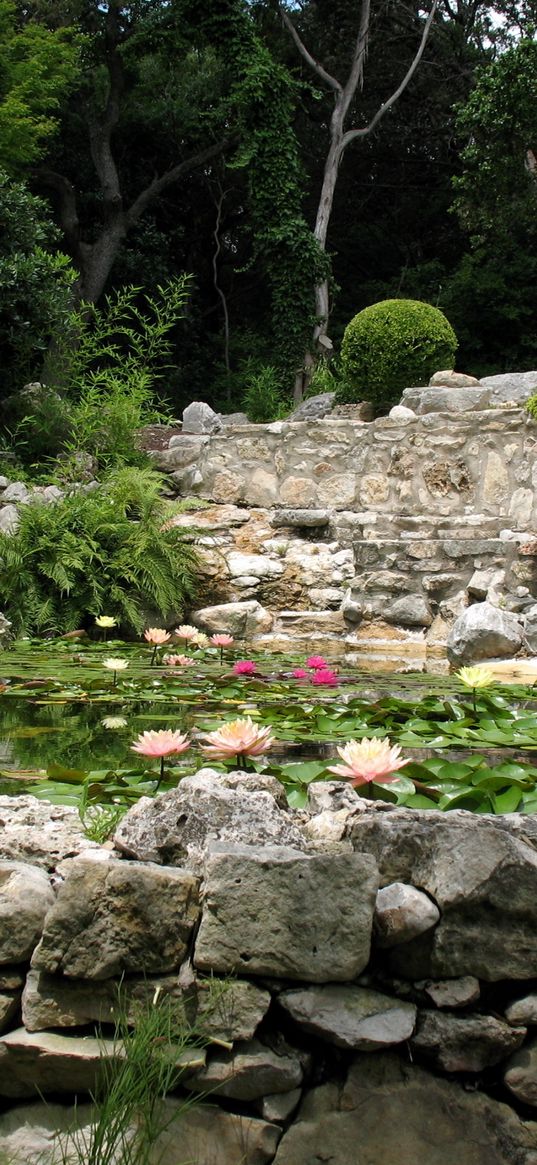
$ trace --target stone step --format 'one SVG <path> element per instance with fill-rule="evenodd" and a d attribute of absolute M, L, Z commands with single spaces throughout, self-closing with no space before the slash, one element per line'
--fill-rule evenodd
<path fill-rule="evenodd" d="M 475 515 L 458 516 L 454 515 L 430 514 L 413 516 L 390 512 L 385 513 L 369 512 L 352 514 L 344 512 L 333 516 L 331 525 L 338 538 L 354 542 L 358 537 L 372 542 L 386 537 L 403 541 L 436 538 L 464 540 L 491 538 L 499 538 L 500 532 L 508 527 L 508 520 L 505 516 Z M 520 531 L 518 540 L 523 541 L 530 536 Z"/>

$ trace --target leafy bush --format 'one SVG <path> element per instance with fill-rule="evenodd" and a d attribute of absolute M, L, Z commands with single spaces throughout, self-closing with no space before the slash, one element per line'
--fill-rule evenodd
<path fill-rule="evenodd" d="M 526 401 L 525 405 L 525 409 L 533 419 L 537 420 L 537 393 L 535 393 Z"/>
<path fill-rule="evenodd" d="M 252 364 L 246 375 L 246 386 L 243 399 L 243 406 L 250 421 L 254 423 L 269 423 L 284 415 L 290 409 L 290 402 L 286 401 L 283 390 L 279 373 L 274 366 Z"/>
<path fill-rule="evenodd" d="M 159 495 L 162 478 L 150 469 L 123 468 L 112 473 L 102 487 L 89 493 L 77 491 L 55 505 L 31 504 L 21 508 L 19 528 L 14 535 L 0 535 L 0 606 L 12 621 L 16 632 L 57 634 L 82 627 L 103 612 L 116 616 L 123 630 L 139 633 L 148 617 L 178 618 L 195 588 L 197 561 L 194 549 L 184 541 L 179 528 L 162 529 L 165 519 L 170 517 L 170 509 Z"/>
<path fill-rule="evenodd" d="M 183 276 L 158 288 L 155 297 L 144 296 L 140 305 L 137 301 L 140 289 L 128 287 L 107 298 L 103 308 L 84 304 L 66 318 L 63 334 L 48 357 L 44 373 L 47 383 L 32 399 L 21 393 L 18 404 L 20 419 L 15 429 L 15 439 L 28 462 L 62 454 L 86 453 L 94 459 L 97 471 L 125 465 L 147 465 L 148 457 L 136 448 L 136 433 L 142 426 L 168 420 L 169 411 L 156 403 L 156 386 L 171 350 L 170 333 L 183 314 L 188 295 L 188 277 Z"/>
<path fill-rule="evenodd" d="M 341 352 L 342 381 L 337 389 L 337 403 L 354 402 L 365 398 L 371 400 L 378 411 L 382 411 L 397 402 L 404 388 L 427 383 L 433 373 L 440 369 L 453 367 L 457 344 L 457 338 L 447 319 L 439 309 L 420 301 L 395 299 L 380 302 L 364 309 L 349 322 L 344 334 Z"/>

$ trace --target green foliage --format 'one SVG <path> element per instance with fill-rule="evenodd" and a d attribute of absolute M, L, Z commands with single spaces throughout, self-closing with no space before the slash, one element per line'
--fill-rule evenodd
<path fill-rule="evenodd" d="M 59 234 L 50 220 L 45 203 L 31 194 L 23 183 L 13 181 L 0 169 L 0 400 L 21 388 L 25 381 L 39 379 L 45 352 L 52 336 L 63 327 L 69 310 L 71 287 L 76 276 L 67 256 L 55 250 Z"/>
<path fill-rule="evenodd" d="M 2 62 L 0 81 L 0 167 L 4 167 L 11 173 L 18 173 L 40 157 L 47 142 L 57 129 L 56 113 L 64 96 L 74 84 L 78 70 L 79 40 L 64 29 L 52 30 L 41 23 L 29 20 L 25 23 L 19 22 L 16 4 L 8 0 L 0 0 L 0 58 Z"/>
<path fill-rule="evenodd" d="M 102 487 L 89 493 L 77 491 L 53 506 L 33 504 L 21 508 L 19 529 L 13 536 L 0 535 L 0 602 L 17 631 L 27 633 L 62 633 L 85 625 L 104 611 L 115 614 L 124 630 L 139 633 L 148 617 L 168 618 L 180 615 L 186 599 L 194 594 L 197 562 L 193 547 L 185 543 L 179 528 L 161 529 L 170 512 L 160 496 L 161 478 L 150 469 L 123 468 L 112 473 Z"/>
<path fill-rule="evenodd" d="M 458 341 L 446 317 L 435 307 L 418 301 L 393 299 L 384 301 L 366 308 L 351 320 L 345 331 L 341 351 L 342 379 L 337 392 L 337 403 L 357 401 L 364 398 L 372 400 L 377 410 L 382 411 L 397 402 L 404 388 L 427 383 L 431 375 L 440 368 L 452 368 Z"/>
<path fill-rule="evenodd" d="M 249 420 L 254 423 L 268 423 L 277 419 L 287 413 L 291 406 L 290 401 L 285 399 L 281 378 L 281 374 L 273 365 L 258 365 L 254 363 L 246 374 L 246 385 L 242 405 L 247 414 Z"/>
<path fill-rule="evenodd" d="M 537 420 L 537 394 L 533 394 L 526 402 L 525 407 L 530 416 L 535 420 Z"/>
<path fill-rule="evenodd" d="M 204 5 L 204 20 L 208 35 L 219 40 L 224 59 L 233 81 L 229 101 L 230 115 L 238 132 L 240 143 L 228 166 L 246 174 L 253 247 L 251 262 L 259 261 L 267 275 L 272 295 L 271 325 L 278 362 L 292 383 L 294 373 L 302 364 L 314 321 L 312 287 L 329 272 L 329 259 L 320 250 L 307 223 L 303 210 L 305 177 L 300 160 L 298 143 L 293 123 L 295 106 L 300 90 L 287 69 L 275 59 L 266 43 L 258 34 L 246 7 L 237 2 L 229 5 L 225 16 L 219 1 Z"/>
<path fill-rule="evenodd" d="M 81 453 L 92 459 L 96 473 L 115 466 L 147 464 L 147 456 L 136 448 L 136 432 L 146 425 L 167 420 L 169 413 L 155 404 L 155 389 L 171 350 L 170 333 L 183 314 L 188 295 L 189 278 L 184 276 L 157 289 L 158 294 L 138 300 L 139 288 L 128 287 L 106 298 L 103 308 L 85 304 L 68 315 L 63 332 L 48 359 L 45 373 L 48 387 L 29 400 L 27 395 L 21 402 L 23 414 L 15 430 L 15 440 L 22 443 L 27 461 L 60 454 L 65 461 L 58 471 L 60 478 L 69 479 L 69 461 L 77 478 Z"/>
<path fill-rule="evenodd" d="M 54 1165 L 146 1165 L 155 1158 L 150 1151 L 161 1134 L 191 1108 L 200 1104 L 200 1095 L 182 1095 L 180 1102 L 169 1108 L 164 1103 L 166 1096 L 178 1087 L 185 1073 L 180 1064 L 192 1059 L 209 1042 L 201 1023 L 188 1023 L 184 1010 L 174 998 L 158 998 L 158 989 L 152 999 L 133 1008 L 120 987 L 115 1011 L 118 1015 L 112 1040 L 115 1054 L 110 1056 L 110 1043 L 103 1034 L 103 1063 L 93 1098 L 94 1106 L 93 1119 L 88 1129 L 78 1129 L 76 1122 L 68 1138 L 64 1136 L 53 1159 Z M 221 997 L 226 990 L 226 983 L 208 984 L 209 1012 L 217 1007 L 218 992 Z"/>
<path fill-rule="evenodd" d="M 460 109 L 457 125 L 458 131 L 468 143 L 462 151 L 463 173 L 454 183 L 457 196 L 455 207 L 476 244 L 488 238 L 492 243 L 498 232 L 519 235 L 521 227 L 527 227 L 535 240 L 535 216 L 537 208 L 537 160 L 535 154 L 537 131 L 537 109 L 535 79 L 537 71 L 537 41 L 522 40 L 493 62 L 477 71 L 476 83 L 466 104 Z"/>

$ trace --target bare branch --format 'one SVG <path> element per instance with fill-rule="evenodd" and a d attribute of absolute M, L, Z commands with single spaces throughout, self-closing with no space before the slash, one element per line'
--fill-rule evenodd
<path fill-rule="evenodd" d="M 166 189 L 177 181 L 185 174 L 193 170 L 221 154 L 228 143 L 224 141 L 220 141 L 186 159 L 154 180 L 139 194 L 126 213 L 125 218 L 128 227 L 136 223 L 150 203 Z"/>
<path fill-rule="evenodd" d="M 349 143 L 358 138 L 363 138 L 373 131 L 384 116 L 400 97 L 410 82 L 421 60 L 439 0 L 433 0 L 433 5 L 425 23 L 419 48 L 408 70 L 400 84 L 384 104 L 379 108 L 369 124 L 365 128 L 348 130 L 343 136 L 341 142 L 341 153 L 345 150 Z"/>
<path fill-rule="evenodd" d="M 345 100 L 343 117 L 345 117 L 350 104 L 358 87 L 363 89 L 363 78 L 365 59 L 367 51 L 370 21 L 370 0 L 362 0 L 362 5 L 359 28 L 350 72 L 345 87 Z"/>
<path fill-rule="evenodd" d="M 291 36 L 300 54 L 314 72 L 331 88 L 338 93 L 342 93 L 342 86 L 338 80 L 325 70 L 323 66 L 314 58 L 306 47 L 287 13 L 278 1 L 278 10 L 284 24 Z"/>

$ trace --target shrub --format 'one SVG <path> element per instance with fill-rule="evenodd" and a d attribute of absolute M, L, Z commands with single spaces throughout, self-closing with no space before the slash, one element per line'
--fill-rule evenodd
<path fill-rule="evenodd" d="M 150 469 L 123 468 L 112 473 L 100 488 L 88 493 L 78 491 L 52 506 L 36 503 L 21 507 L 19 528 L 14 535 L 0 535 L 0 607 L 5 610 L 16 632 L 60 634 L 88 624 L 103 612 L 117 616 L 123 631 L 139 633 L 148 617 L 178 618 L 195 588 L 197 560 L 193 547 L 185 543 L 180 528 L 162 529 L 171 511 L 159 494 L 163 479 Z"/>
<path fill-rule="evenodd" d="M 254 423 L 269 423 L 283 416 L 289 411 L 290 403 L 285 400 L 279 374 L 275 367 L 271 365 L 256 364 L 252 363 L 246 374 L 246 386 L 243 399 L 243 406 L 249 420 Z"/>
<path fill-rule="evenodd" d="M 537 420 L 537 393 L 534 393 L 525 403 L 525 409 L 534 420 Z"/>
<path fill-rule="evenodd" d="M 341 353 L 342 379 L 337 391 L 337 403 L 353 402 L 366 398 L 372 401 L 377 411 L 381 412 L 398 401 L 404 388 L 427 383 L 433 373 L 440 369 L 453 367 L 457 344 L 456 336 L 447 319 L 439 309 L 420 301 L 395 299 L 380 302 L 364 309 L 349 322 L 344 334 Z"/>

